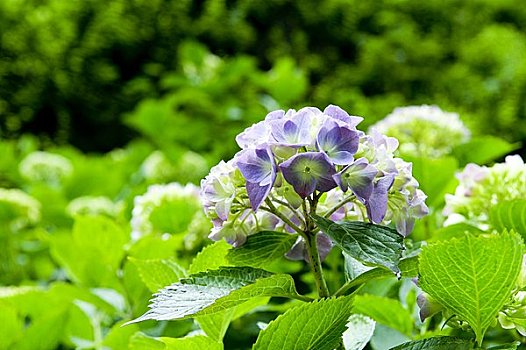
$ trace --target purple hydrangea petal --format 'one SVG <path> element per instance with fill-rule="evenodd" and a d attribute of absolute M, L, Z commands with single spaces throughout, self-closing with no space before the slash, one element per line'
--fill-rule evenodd
<path fill-rule="evenodd" d="M 415 222 L 415 218 L 411 217 L 407 215 L 404 215 L 399 219 L 395 221 L 395 224 L 397 232 L 398 232 L 405 237 L 407 237 L 412 231 L 414 227 Z"/>
<path fill-rule="evenodd" d="M 369 198 L 365 204 L 367 212 L 369 218 L 373 223 L 378 224 L 382 221 L 386 214 L 388 197 L 388 192 L 392 185 L 394 181 L 394 174 L 388 174 L 378 179 L 375 184 L 374 182 L 373 190 Z"/>
<path fill-rule="evenodd" d="M 327 121 L 318 132 L 316 143 L 319 150 L 327 154 L 334 164 L 341 165 L 350 164 L 354 160 L 353 156 L 357 152 L 359 144 L 359 136 L 356 131 L 344 126 L 340 126 L 336 123 L 332 121 Z"/>
<path fill-rule="evenodd" d="M 255 212 L 268 195 L 276 179 L 277 171 L 277 167 L 273 156 L 271 152 L 268 148 L 261 148 L 259 149 L 248 149 L 241 152 L 237 159 L 237 165 L 246 180 L 246 187 L 251 205 Z"/>
<path fill-rule="evenodd" d="M 237 159 L 237 164 L 245 179 L 249 182 L 253 182 L 262 185 L 268 185 L 275 179 L 276 169 L 276 165 L 271 151 L 267 148 L 260 148 L 258 149 L 248 149 L 241 152 Z"/>
<path fill-rule="evenodd" d="M 280 168 L 286 181 L 291 184 L 296 192 L 303 198 L 307 197 L 316 190 L 326 192 L 337 186 L 332 176 L 336 173 L 333 165 L 325 154 L 318 152 L 306 152 L 295 155 L 281 164 Z"/>
<path fill-rule="evenodd" d="M 304 111 L 300 111 L 292 116 L 289 120 L 285 118 L 272 120 L 270 122 L 271 135 L 275 142 L 280 145 L 300 147 L 310 145 L 312 142 L 310 133 L 311 113 L 308 109 Z"/>
<path fill-rule="evenodd" d="M 258 209 L 269 194 L 272 188 L 271 184 L 261 186 L 260 184 L 256 183 L 248 182 L 247 180 L 246 184 L 247 194 L 248 194 L 252 209 L 256 212 Z"/>
<path fill-rule="evenodd" d="M 265 119 L 265 123 L 266 121 L 282 119 L 285 115 L 285 111 L 281 110 L 276 110 L 271 112 L 270 112 L 266 115 Z"/>
<path fill-rule="evenodd" d="M 347 124 L 351 127 L 355 127 L 365 118 L 354 116 L 350 116 L 346 111 L 339 107 L 334 105 L 330 105 L 325 108 L 325 109 L 323 113 L 335 119 L 342 121 Z"/>
<path fill-rule="evenodd" d="M 367 159 L 361 157 L 352 164 L 348 166 L 338 173 L 334 175 L 334 179 L 340 188 L 345 192 L 349 187 L 358 199 L 364 203 L 369 199 L 373 191 L 373 181 L 378 173 L 378 171 L 376 167 L 368 163 Z"/>
<path fill-rule="evenodd" d="M 261 121 L 245 129 L 243 132 L 236 136 L 236 141 L 239 147 L 243 149 L 251 147 L 257 147 L 263 143 L 268 142 L 270 135 L 270 129 L 265 121 Z"/>

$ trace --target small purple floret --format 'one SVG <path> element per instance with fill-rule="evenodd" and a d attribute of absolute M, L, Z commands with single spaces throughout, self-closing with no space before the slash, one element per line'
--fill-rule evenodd
<path fill-rule="evenodd" d="M 285 118 L 277 119 L 270 119 L 271 136 L 276 144 L 284 146 L 297 147 L 308 146 L 312 143 L 310 132 L 311 116 L 311 112 L 307 110 L 302 110 L 295 114 L 289 119 Z"/>
<path fill-rule="evenodd" d="M 332 160 L 334 164 L 340 165 L 344 165 L 352 163 L 354 159 L 353 155 L 357 152 L 359 143 L 359 136 L 357 132 L 345 126 L 339 126 L 335 121 L 328 120 L 318 132 L 316 143 L 317 148 L 328 156 Z"/>
<path fill-rule="evenodd" d="M 323 113 L 333 118 L 341 121 L 349 125 L 350 127 L 355 128 L 363 119 L 362 117 L 352 116 L 349 115 L 346 111 L 339 107 L 334 105 L 328 105 L 323 112 Z"/>
<path fill-rule="evenodd" d="M 368 201 L 373 191 L 373 181 L 378 173 L 378 169 L 374 166 L 369 164 L 366 158 L 360 158 L 350 165 L 346 167 L 341 171 L 334 175 L 334 179 L 340 188 L 345 192 L 350 188 L 351 190 L 362 203 Z"/>
<path fill-rule="evenodd" d="M 277 172 L 277 167 L 273 156 L 271 152 L 268 148 L 260 148 L 258 149 L 248 149 L 242 152 L 237 159 L 237 164 L 246 181 L 246 187 L 251 205 L 254 211 L 256 211 L 269 194 L 276 178 Z"/>
<path fill-rule="evenodd" d="M 373 190 L 369 198 L 365 204 L 367 212 L 369 218 L 373 223 L 378 224 L 382 221 L 386 214 L 387 209 L 388 193 L 389 190 L 393 184 L 395 178 L 394 174 L 387 174 L 380 178 L 374 183 Z"/>
<path fill-rule="evenodd" d="M 306 152 L 295 155 L 281 164 L 280 168 L 286 181 L 291 184 L 298 195 L 303 198 L 307 197 L 316 190 L 323 192 L 327 192 L 337 186 L 332 176 L 336 173 L 334 167 L 326 155 L 320 152 Z"/>

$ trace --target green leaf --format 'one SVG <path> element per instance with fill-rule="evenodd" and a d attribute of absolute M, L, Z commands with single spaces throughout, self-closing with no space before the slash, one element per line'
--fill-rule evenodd
<path fill-rule="evenodd" d="M 337 298 L 323 299 L 301 305 L 288 310 L 270 323 L 266 329 L 260 332 L 256 343 L 253 348 L 254 350 L 271 349 L 290 350 L 288 349 L 317 350 L 332 350 L 338 347 L 342 339 L 342 335 L 345 330 L 347 321 L 350 315 L 352 304 L 352 297 L 341 297 Z"/>
<path fill-rule="evenodd" d="M 355 287 L 366 283 L 371 280 L 384 278 L 393 277 L 392 272 L 384 267 L 377 267 L 373 268 L 367 267 L 348 255 L 343 253 L 345 261 L 345 268 L 347 276 L 350 280 L 339 290 L 338 295 L 343 295 L 347 294 L 347 291 Z M 401 277 L 409 278 L 418 277 L 418 258 L 417 256 L 400 260 L 399 266 L 401 273 Z"/>
<path fill-rule="evenodd" d="M 209 337 L 215 341 L 221 342 L 228 328 L 236 310 L 235 306 L 234 308 L 227 309 L 217 313 L 201 316 L 196 317 L 196 321 L 198 322 L 200 327 L 206 334 Z"/>
<path fill-rule="evenodd" d="M 517 144 L 511 144 L 504 140 L 494 136 L 487 135 L 474 138 L 469 142 L 458 146 L 452 152 L 459 161 L 461 166 L 463 166 L 470 162 L 478 164 L 484 164 L 501 157 L 516 149 L 521 145 Z"/>
<path fill-rule="evenodd" d="M 280 232 L 268 231 L 263 231 L 247 237 L 247 242 L 238 248 L 232 248 L 227 255 L 227 260 L 234 265 L 259 267 L 263 267 L 280 258 L 287 252 L 288 252 L 296 240 L 298 236 Z"/>
<path fill-rule="evenodd" d="M 490 221 L 493 227 L 499 231 L 508 230 L 513 230 L 519 233 L 524 238 L 526 238 L 526 199 L 518 199 L 510 201 L 504 201 L 500 202 L 491 209 L 490 214 Z"/>
<path fill-rule="evenodd" d="M 305 297 L 301 297 L 297 292 L 292 278 L 290 275 L 282 274 L 277 274 L 269 277 L 260 279 L 251 284 L 237 290 L 232 291 L 229 295 L 218 299 L 215 303 L 199 314 L 215 313 L 239 305 L 244 302 L 256 297 L 267 296 L 284 297 L 307 300 Z"/>
<path fill-rule="evenodd" d="M 16 308 L 4 302 L 0 302 L 0 323 L 3 327 L 0 327 L 0 349 L 9 349 L 12 344 L 19 338 L 22 336 L 22 332 L 24 328 L 24 324 L 20 318 L 17 314 Z"/>
<path fill-rule="evenodd" d="M 466 234 L 479 235 L 485 232 L 476 227 L 466 223 L 458 223 L 449 226 L 443 227 L 433 232 L 432 237 L 427 241 L 430 242 L 448 240 L 454 238 L 462 238 Z"/>
<path fill-rule="evenodd" d="M 343 342 L 345 350 L 362 350 L 367 344 L 373 335 L 376 323 L 375 321 L 368 317 L 360 314 L 354 314 L 349 317 L 348 322 L 346 325 L 347 329 L 343 334 Z"/>
<path fill-rule="evenodd" d="M 474 345 L 472 340 L 460 338 L 444 336 L 441 336 L 414 341 L 402 344 L 391 349 L 392 350 L 452 350 L 450 349 L 459 350 L 470 350 L 474 348 Z"/>
<path fill-rule="evenodd" d="M 137 325 L 132 325 L 128 327 L 121 327 L 123 322 L 119 321 L 110 329 L 107 335 L 106 335 L 102 344 L 104 348 L 115 350 L 120 349 L 127 349 L 131 338 L 134 334 L 138 332 L 139 328 Z"/>
<path fill-rule="evenodd" d="M 140 332 L 138 332 L 131 336 L 128 345 L 128 350 L 164 350 L 167 346 L 162 342 L 152 337 L 150 337 Z"/>
<path fill-rule="evenodd" d="M 249 311 L 256 306 L 267 303 L 269 298 L 254 298 L 255 305 L 251 305 L 253 300 L 246 302 L 241 305 L 217 313 L 195 317 L 203 331 L 211 338 L 216 341 L 222 340 L 231 321 L 237 317 L 239 313 L 243 314 Z M 226 257 L 231 248 L 229 244 L 222 240 L 204 248 L 194 259 L 190 267 L 190 273 L 194 274 L 199 272 L 203 272 L 210 269 L 215 269 L 228 264 Z"/>
<path fill-rule="evenodd" d="M 193 260 L 191 265 L 189 269 L 189 273 L 193 274 L 204 271 L 217 269 L 222 266 L 226 266 L 229 265 L 226 257 L 228 252 L 231 247 L 228 243 L 222 240 L 209 245 L 202 249 Z"/>
<path fill-rule="evenodd" d="M 129 240 L 129 234 L 125 231 L 114 221 L 105 217 L 89 216 L 76 218 L 72 234 L 62 234 L 54 235 L 51 239 L 51 252 L 53 256 L 64 268 L 71 279 L 84 285 L 96 287 L 111 287 L 117 289 L 120 285 L 117 274 L 124 256 L 124 246 Z"/>
<path fill-rule="evenodd" d="M 226 267 L 216 270 L 195 274 L 159 291 L 151 301 L 150 310 L 140 317 L 127 323 L 132 323 L 151 319 L 160 320 L 169 320 L 212 314 L 237 306 L 251 298 L 265 296 L 276 296 L 305 299 L 297 294 L 292 277 L 288 275 L 280 274 L 274 275 L 264 270 L 247 267 Z"/>
<path fill-rule="evenodd" d="M 165 348 L 167 350 L 179 350 L 183 349 L 188 350 L 223 350 L 223 345 L 205 336 L 201 336 L 197 335 L 197 336 L 186 337 L 182 338 L 177 338 L 161 337 L 160 340 L 166 345 Z"/>
<path fill-rule="evenodd" d="M 226 332 L 231 321 L 236 319 L 244 315 L 259 306 L 268 304 L 270 297 L 254 297 L 236 306 L 216 313 L 199 316 L 195 318 L 206 335 L 216 341 L 221 342 Z M 243 288 L 249 288 L 249 286 Z"/>
<path fill-rule="evenodd" d="M 139 274 L 142 280 L 151 292 L 155 292 L 160 289 L 176 282 L 181 278 L 185 277 L 186 273 L 184 269 L 173 259 L 140 260 L 130 257 L 129 260 L 138 268 Z"/>
<path fill-rule="evenodd" d="M 489 347 L 488 350 L 515 350 L 521 345 L 520 341 L 516 341 L 516 342 L 505 344 Z"/>
<path fill-rule="evenodd" d="M 356 221 L 350 222 L 336 223 L 315 214 L 313 218 L 322 231 L 326 233 L 344 252 L 366 265 L 381 266 L 385 266 L 396 274 L 400 274 L 400 270 L 398 264 L 401 258 L 403 248 L 403 236 L 393 229 L 385 226 L 378 225 Z"/>
<path fill-rule="evenodd" d="M 449 309 L 461 319 L 467 321 L 476 334 L 477 343 L 481 343 L 486 330 L 495 318 L 498 312 L 509 299 L 514 288 L 521 268 L 524 245 L 520 236 L 513 232 L 475 237 L 467 235 L 461 239 L 455 239 L 435 243 L 423 248 L 420 258 L 419 265 L 420 273 L 419 284 L 422 289 L 443 306 Z"/>
<path fill-rule="evenodd" d="M 436 206 L 441 204 L 444 200 L 444 194 L 449 192 L 448 189 L 448 185 L 452 185 L 452 190 L 454 190 L 455 176 L 454 178 L 455 173 L 459 167 L 458 161 L 452 157 L 446 157 L 435 159 L 416 157 L 404 156 L 404 160 L 408 161 L 413 163 L 413 176 L 418 180 L 420 189 L 429 197 L 426 201 L 430 206 Z"/>
<path fill-rule="evenodd" d="M 406 335 L 411 336 L 413 328 L 413 318 L 410 312 L 402 306 L 402 305 L 398 300 L 372 295 L 359 295 L 355 297 L 353 308 L 353 313 L 363 314 L 372 318 L 377 322 L 394 329 Z"/>

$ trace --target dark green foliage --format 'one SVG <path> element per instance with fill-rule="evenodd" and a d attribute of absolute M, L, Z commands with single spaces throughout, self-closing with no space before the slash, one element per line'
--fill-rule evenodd
<path fill-rule="evenodd" d="M 167 140 L 188 146 L 200 132 L 201 138 L 230 140 L 239 130 L 257 120 L 268 108 L 298 106 L 314 103 L 322 108 L 332 102 L 365 117 L 368 125 L 389 113 L 395 106 L 424 103 L 439 104 L 446 110 L 457 111 L 476 130 L 519 140 L 526 137 L 526 109 L 523 101 L 526 94 L 526 10 L 520 1 L 370 1 L 347 0 L 313 1 L 214 1 L 165 0 L 111 1 L 7 0 L 0 3 L 0 115 L 0 128 L 4 136 L 15 136 L 24 131 L 31 131 L 60 142 L 70 141 L 85 150 L 108 150 L 131 139 L 136 134 L 122 123 L 122 115 L 133 110 L 135 115 L 145 113 L 162 125 L 173 125 L 164 132 Z M 220 79 L 202 80 L 204 72 L 191 65 L 208 56 L 188 47 L 187 41 L 199 41 L 221 59 Z M 193 150 L 214 151 L 216 157 L 236 151 L 232 141 L 217 152 L 215 140 L 210 143 L 192 144 Z M 146 130 L 135 122 L 130 124 L 146 135 L 164 129 Z M 170 133 L 190 124 L 184 137 Z"/>

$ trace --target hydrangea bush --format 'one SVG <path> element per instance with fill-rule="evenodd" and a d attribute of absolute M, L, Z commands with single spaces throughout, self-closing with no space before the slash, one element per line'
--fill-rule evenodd
<path fill-rule="evenodd" d="M 258 349 L 394 350 L 425 349 L 516 349 L 526 330 L 525 274 L 526 196 L 524 164 L 518 155 L 508 157 L 505 163 L 490 164 L 516 146 L 479 135 L 445 155 L 409 156 L 396 139 L 372 127 L 368 133 L 360 131 L 361 119 L 333 105 L 321 110 L 312 107 L 274 112 L 237 135 L 238 153 L 213 167 L 198 187 L 208 158 L 168 146 L 162 153 L 141 142 L 103 156 L 86 156 L 67 148 L 54 148 L 55 153 L 37 152 L 38 143 L 19 144 L 0 141 L 3 169 L 10 169 L 0 189 L 0 284 L 16 286 L 0 287 L 0 348 L 213 349 L 249 348 Z M 447 196 L 447 226 L 443 226 L 444 193 L 454 191 L 454 171 L 472 161 L 459 175 L 460 184 L 455 194 Z M 149 294 L 155 293 L 148 306 Z"/>
<path fill-rule="evenodd" d="M 219 162 L 201 182 L 200 196 L 206 215 L 214 223 L 209 237 L 216 241 L 225 240 L 233 246 L 229 261 L 232 266 L 193 275 L 159 291 L 152 300 L 149 311 L 133 321 L 175 319 L 208 314 L 208 310 L 218 308 L 215 312 L 237 299 L 241 302 L 249 295 L 283 296 L 307 302 L 312 300 L 309 296 L 298 294 L 289 275 L 273 274 L 261 269 L 266 263 L 285 254 L 290 259 L 305 259 L 314 278 L 316 298 L 347 295 L 353 284 L 344 284 L 339 290 L 329 290 L 321 262 L 334 245 L 343 251 L 345 260 L 363 271 L 375 268 L 400 278 L 404 273 L 399 266 L 404 248 L 403 239 L 412 231 L 415 220 L 427 214 L 426 198 L 412 174 L 412 164 L 394 156 L 399 141 L 373 130 L 368 134 L 356 128 L 364 118 L 350 115 L 338 106 L 330 105 L 322 111 L 313 107 L 284 111 L 280 110 L 269 113 L 264 120 L 248 128 L 238 135 L 236 140 L 241 149 L 231 160 Z M 345 298 L 329 299 L 329 304 L 344 303 L 343 310 L 351 306 Z M 144 199 L 138 197 L 133 214 L 138 213 Z M 343 328 L 339 337 L 330 340 L 330 344 L 337 344 L 342 341 Z"/>
<path fill-rule="evenodd" d="M 461 222 L 466 222 L 485 230 L 490 227 L 490 209 L 500 203 L 518 199 L 525 199 L 526 191 L 526 166 L 520 155 L 514 155 L 505 157 L 505 162 L 495 164 L 490 167 L 470 163 L 457 176 L 459 183 L 454 194 L 447 194 L 445 198 L 446 200 L 446 205 L 444 209 L 444 214 L 447 218 L 445 226 Z"/>
<path fill-rule="evenodd" d="M 471 134 L 469 130 L 463 123 L 458 114 L 442 111 L 438 106 L 423 105 L 417 106 L 398 107 L 390 114 L 383 119 L 372 126 L 380 132 L 398 139 L 400 143 L 400 153 L 414 156 L 435 158 L 449 154 L 453 148 L 470 140 Z"/>

